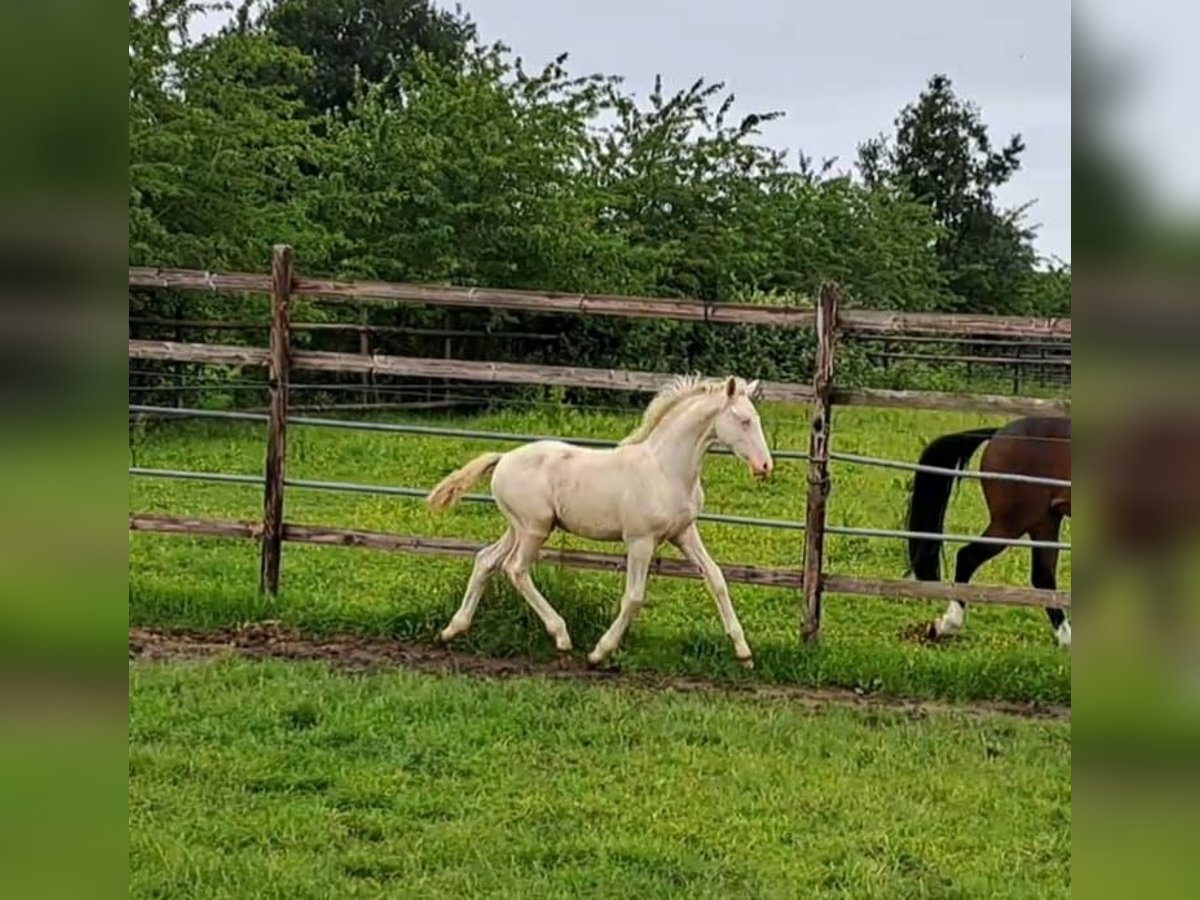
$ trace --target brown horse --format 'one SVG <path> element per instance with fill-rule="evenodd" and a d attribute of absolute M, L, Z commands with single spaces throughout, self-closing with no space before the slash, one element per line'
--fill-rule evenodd
<path fill-rule="evenodd" d="M 988 442 L 980 463 L 980 472 L 1005 473 L 1070 482 L 1071 476 L 1071 419 L 1028 417 L 1014 420 L 1001 428 L 987 428 L 943 435 L 928 445 L 919 458 L 920 465 L 957 470 L 963 469 L 979 445 Z M 980 481 L 990 517 L 983 537 L 1009 539 L 1025 536 L 1039 542 L 1058 542 L 1063 518 L 1071 515 L 1071 487 L 1016 481 L 987 479 Z M 907 524 L 910 531 L 941 535 L 947 507 L 957 475 L 919 470 L 914 479 Z M 932 581 L 940 580 L 941 538 L 909 537 L 908 544 L 909 561 L 915 578 Z M 1006 549 L 1001 544 L 973 542 L 958 550 L 954 582 L 967 583 L 980 566 Z M 1031 582 L 1037 588 L 1056 589 L 1057 547 L 1033 547 Z M 959 631 L 963 624 L 965 605 L 952 600 L 943 617 L 929 626 L 928 637 L 934 639 Z M 1047 608 L 1048 617 L 1061 646 L 1070 646 L 1071 632 L 1063 608 Z"/>

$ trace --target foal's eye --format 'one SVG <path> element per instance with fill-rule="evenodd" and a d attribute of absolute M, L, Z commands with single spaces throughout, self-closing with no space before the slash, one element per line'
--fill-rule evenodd
<path fill-rule="evenodd" d="M 739 420 L 739 425 L 744 429 L 749 429 L 752 423 L 751 419 L 744 418 Z"/>

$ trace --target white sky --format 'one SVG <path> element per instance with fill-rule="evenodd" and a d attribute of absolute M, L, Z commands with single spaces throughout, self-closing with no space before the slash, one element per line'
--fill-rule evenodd
<path fill-rule="evenodd" d="M 782 110 L 786 116 L 764 127 L 765 143 L 794 152 L 802 150 L 816 161 L 836 155 L 839 167 L 850 167 L 859 142 L 891 127 L 898 110 L 915 98 L 933 72 L 947 73 L 959 94 L 978 103 L 997 145 L 1018 131 L 1027 145 L 1022 169 L 1000 194 L 1006 207 L 1036 201 L 1027 217 L 1039 227 L 1036 245 L 1040 254 L 1070 261 L 1071 12 L 1068 0 L 821 0 L 606 0 L 602 3 L 561 0 L 464 0 L 462 7 L 476 22 L 484 41 L 501 40 L 524 58 L 529 69 L 567 50 L 572 71 L 623 75 L 627 88 L 644 98 L 661 72 L 668 92 L 688 85 L 698 77 L 724 82 L 737 95 L 740 112 Z M 213 26 L 197 21 L 197 31 Z"/>

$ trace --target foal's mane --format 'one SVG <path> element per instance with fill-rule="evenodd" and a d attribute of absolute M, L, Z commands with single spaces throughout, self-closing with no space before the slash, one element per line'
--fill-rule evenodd
<path fill-rule="evenodd" d="M 699 375 L 677 376 L 656 394 L 645 410 L 642 420 L 636 429 L 620 441 L 620 445 L 636 444 L 646 440 L 666 417 L 683 402 L 694 397 L 724 390 L 727 379 L 707 379 Z"/>

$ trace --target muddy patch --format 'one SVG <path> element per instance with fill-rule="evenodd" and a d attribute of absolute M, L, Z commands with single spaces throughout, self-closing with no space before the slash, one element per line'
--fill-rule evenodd
<path fill-rule="evenodd" d="M 399 668 L 437 674 L 453 674 L 495 679 L 530 677 L 574 680 L 636 688 L 690 692 L 706 691 L 751 696 L 792 703 L 811 708 L 839 705 L 906 713 L 918 717 L 933 713 L 954 712 L 981 715 L 1008 715 L 1037 719 L 1070 721 L 1070 707 L 998 701 L 955 703 L 909 700 L 835 688 L 808 688 L 796 685 L 736 684 L 697 677 L 674 677 L 589 668 L 584 660 L 565 655 L 550 661 L 492 657 L 455 651 L 437 645 L 358 635 L 307 635 L 272 622 L 256 622 L 236 629 L 206 630 L 163 630 L 131 628 L 128 633 L 129 661 L 169 661 L 202 659 L 233 655 L 245 658 L 323 662 L 344 671 L 376 671 Z"/>

